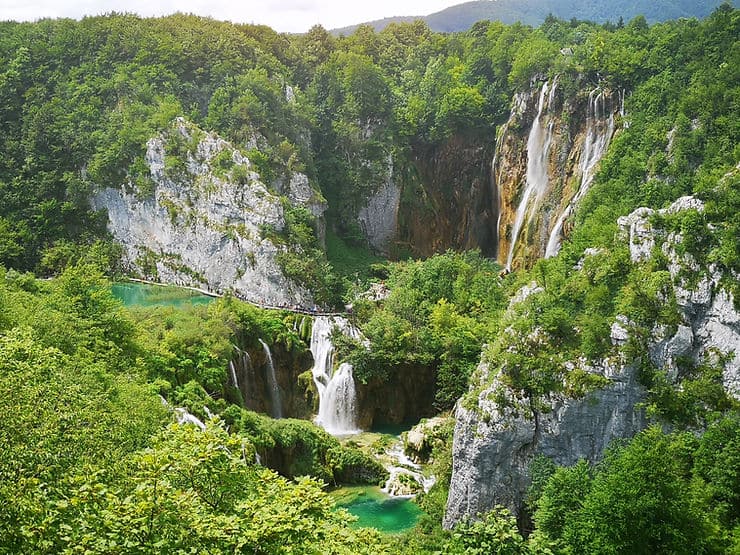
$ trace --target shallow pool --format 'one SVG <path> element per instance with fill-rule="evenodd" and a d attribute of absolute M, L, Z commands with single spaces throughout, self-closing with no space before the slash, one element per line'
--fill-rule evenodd
<path fill-rule="evenodd" d="M 178 307 L 211 303 L 215 298 L 187 289 L 179 287 L 127 282 L 113 284 L 112 289 L 113 296 L 121 300 L 126 307 L 139 306 L 171 306 Z"/>
<path fill-rule="evenodd" d="M 359 519 L 351 525 L 355 527 L 369 527 L 374 528 L 384 533 L 394 534 L 404 532 L 414 527 L 422 513 L 421 509 L 412 499 L 395 497 L 391 497 L 382 492 L 379 487 L 358 486 L 341 488 L 331 493 L 337 505 L 345 509 Z"/>

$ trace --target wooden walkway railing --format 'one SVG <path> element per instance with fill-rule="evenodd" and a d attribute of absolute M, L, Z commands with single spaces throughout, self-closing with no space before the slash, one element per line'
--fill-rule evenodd
<path fill-rule="evenodd" d="M 313 308 L 308 308 L 297 305 L 272 305 L 249 299 L 242 295 L 236 292 L 231 292 L 234 298 L 252 305 L 256 307 L 268 310 L 276 310 L 285 311 L 312 316 L 325 316 L 329 317 L 338 316 L 346 316 L 347 312 L 326 311 L 317 307 Z M 224 294 L 191 286 L 175 284 L 168 284 L 137 278 L 126 278 L 127 281 L 149 285 L 176 287 L 193 291 L 208 296 L 216 298 L 223 298 Z"/>

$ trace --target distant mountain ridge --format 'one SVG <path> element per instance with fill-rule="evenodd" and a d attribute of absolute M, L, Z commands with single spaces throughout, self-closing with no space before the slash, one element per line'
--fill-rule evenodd
<path fill-rule="evenodd" d="M 373 27 L 376 31 L 380 31 L 392 23 L 411 22 L 420 19 L 426 22 L 432 30 L 439 32 L 455 32 L 468 30 L 475 22 L 482 20 L 498 20 L 508 24 L 518 21 L 535 26 L 543 22 L 550 13 L 562 19 L 569 19 L 573 18 L 598 22 L 612 21 L 616 23 L 620 17 L 626 22 L 638 15 L 644 15 L 648 22 L 652 23 L 674 19 L 695 17 L 700 18 L 706 17 L 725 0 L 476 0 L 459 4 L 428 15 L 389 17 L 364 23 Z M 331 30 L 333 34 L 351 34 L 360 24 Z M 735 7 L 738 1 L 734 0 L 727 2 Z"/>

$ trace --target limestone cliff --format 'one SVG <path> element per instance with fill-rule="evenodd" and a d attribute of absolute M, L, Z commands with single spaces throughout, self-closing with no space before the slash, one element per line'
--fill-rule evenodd
<path fill-rule="evenodd" d="M 608 379 L 607 385 L 580 398 L 568 397 L 558 392 L 537 404 L 508 388 L 499 378 L 499 369 L 482 360 L 470 393 L 457 404 L 453 449 L 453 472 L 444 524 L 450 527 L 463 518 L 487 512 L 497 505 L 507 506 L 516 513 L 520 512 L 530 480 L 529 465 L 535 456 L 544 455 L 559 465 L 571 465 L 582 458 L 592 462 L 598 461 L 611 441 L 617 438 L 629 438 L 648 424 L 641 407 L 647 393 L 638 380 L 638 368 L 618 347 L 625 344 L 633 330 L 629 315 L 619 315 L 611 327 L 611 338 L 615 351 L 599 362 L 580 359 L 565 363 L 569 370 L 575 368 Z M 642 208 L 619 220 L 621 232 L 629 243 L 632 261 L 638 265 L 659 247 L 666 258 L 679 311 L 679 324 L 671 328 L 655 324 L 647 341 L 648 354 L 656 368 L 664 370 L 670 381 L 680 385 L 682 361 L 709 362 L 722 368 L 722 383 L 729 394 L 740 400 L 740 314 L 735 306 L 732 294 L 724 285 L 723 277 L 715 267 L 700 268 L 692 256 L 680 248 L 683 238 L 658 227 L 654 216 L 667 216 L 689 210 L 703 210 L 703 204 L 697 199 L 685 196 L 661 212 Z M 512 303 L 512 308 L 540 290 L 535 286 L 526 288 Z M 592 249 L 583 256 L 599 255 Z"/>
<path fill-rule="evenodd" d="M 400 210 L 398 242 L 400 252 L 425 257 L 450 249 L 480 249 L 484 255 L 491 256 L 495 253 L 495 220 L 490 161 L 492 154 L 490 146 L 480 139 L 455 135 L 439 145 L 413 148 L 410 167 L 403 179 L 403 192 Z"/>
<path fill-rule="evenodd" d="M 569 228 L 571 217 L 577 205 L 589 189 L 599 162 L 606 151 L 616 128 L 616 117 L 623 112 L 624 92 L 605 90 L 595 85 L 580 85 L 576 93 L 567 93 L 556 77 L 551 81 L 534 81 L 530 90 L 516 95 L 509 120 L 499 129 L 493 164 L 493 177 L 495 184 L 494 204 L 497 216 L 495 237 L 499 262 L 509 268 L 530 266 L 536 259 L 556 254 Z"/>
<path fill-rule="evenodd" d="M 100 188 L 92 200 L 94 208 L 107 210 L 109 231 L 124 248 L 124 261 L 131 272 L 166 283 L 196 286 L 218 292 L 232 290 L 250 301 L 270 305 L 295 304 L 312 306 L 311 292 L 285 277 L 276 259 L 286 247 L 271 237 L 285 227 L 284 203 L 306 207 L 316 216 L 321 216 L 325 206 L 304 175 L 295 173 L 282 184 L 283 197 L 276 190 L 265 185 L 249 160 L 236 148 L 213 133 L 206 133 L 179 117 L 170 130 L 148 141 L 146 159 L 151 179 L 148 192 L 139 185 L 130 184 L 121 188 Z"/>

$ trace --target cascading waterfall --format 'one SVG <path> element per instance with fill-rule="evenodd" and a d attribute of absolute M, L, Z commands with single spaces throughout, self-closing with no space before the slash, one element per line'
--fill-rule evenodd
<path fill-rule="evenodd" d="M 540 92 L 537 113 L 532 125 L 528 138 L 527 147 L 527 165 L 525 189 L 517 210 L 512 230 L 506 266 L 510 270 L 518 237 L 525 220 L 530 221 L 547 189 L 548 181 L 548 158 L 550 145 L 552 138 L 553 124 L 545 125 L 542 120 L 542 114 L 545 107 L 545 101 L 546 95 L 548 108 L 552 103 L 556 86 L 556 81 L 550 87 L 546 81 Z"/>
<path fill-rule="evenodd" d="M 597 88 L 591 91 L 589 96 L 585 137 L 583 148 L 581 153 L 579 166 L 581 177 L 579 189 L 558 218 L 550 234 L 545 253 L 546 258 L 554 256 L 559 252 L 562 241 L 564 221 L 574 212 L 577 205 L 587 193 L 593 181 L 596 167 L 606 151 L 614 132 L 615 123 L 613 110 L 609 110 L 607 114 L 605 93 Z M 620 111 L 622 105 L 620 99 Z"/>
<path fill-rule="evenodd" d="M 339 317 L 330 318 L 321 316 L 314 319 L 310 348 L 314 358 L 314 366 L 311 371 L 319 394 L 319 411 L 315 422 L 334 435 L 346 435 L 360 432 L 356 424 L 357 416 L 357 397 L 352 366 L 347 363 L 342 363 L 337 370 L 333 373 L 333 359 L 334 347 L 331 341 L 331 334 L 334 327 L 338 327 L 346 334 L 359 339 L 359 331 L 348 323 L 346 319 Z"/>
<path fill-rule="evenodd" d="M 229 384 L 235 388 L 238 389 L 246 406 L 249 391 L 250 373 L 252 369 L 252 362 L 248 351 L 243 350 L 233 343 L 232 345 L 235 355 L 229 363 Z"/>
<path fill-rule="evenodd" d="M 201 420 L 187 411 L 187 409 L 180 407 L 174 409 L 176 419 L 179 424 L 192 424 L 196 426 L 202 430 L 204 430 L 206 426 Z"/>
<path fill-rule="evenodd" d="M 391 465 L 386 467 L 389 472 L 389 477 L 382 489 L 386 493 L 395 497 L 413 497 L 414 493 L 410 495 L 404 492 L 403 480 L 398 478 L 403 474 L 419 484 L 424 492 L 428 493 L 431 488 L 436 482 L 436 478 L 434 475 L 426 476 L 422 473 L 422 468 L 420 464 L 415 463 L 405 455 L 402 442 L 398 441 L 389 449 L 385 453 L 388 458 L 392 461 Z"/>
<path fill-rule="evenodd" d="M 280 392 L 275 372 L 272 356 L 268 345 L 261 339 L 259 339 L 264 351 L 266 358 L 266 375 L 269 391 L 271 403 L 271 416 L 277 419 L 282 418 L 282 406 Z"/>
<path fill-rule="evenodd" d="M 229 362 L 229 367 L 230 373 L 231 385 L 238 390 L 239 388 L 239 381 L 238 379 L 236 369 L 233 360 Z"/>

